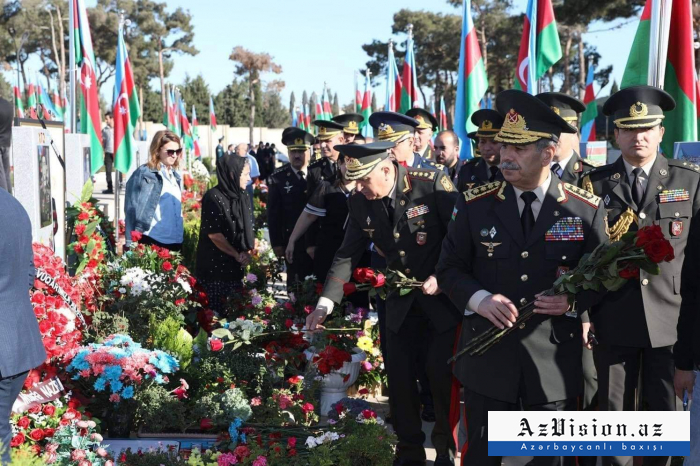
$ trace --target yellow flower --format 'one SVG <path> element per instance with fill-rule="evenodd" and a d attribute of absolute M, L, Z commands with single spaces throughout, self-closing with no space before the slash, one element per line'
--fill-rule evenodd
<path fill-rule="evenodd" d="M 373 347 L 373 343 L 372 339 L 366 336 L 365 336 L 358 338 L 357 347 L 366 352 L 371 350 Z"/>

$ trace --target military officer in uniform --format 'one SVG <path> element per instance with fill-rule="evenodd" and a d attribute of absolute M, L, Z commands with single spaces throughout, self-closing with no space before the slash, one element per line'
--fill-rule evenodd
<path fill-rule="evenodd" d="M 359 133 L 360 124 L 364 121 L 364 117 L 362 115 L 355 113 L 345 113 L 345 114 L 334 116 L 332 120 L 344 126 L 343 133 L 346 145 L 354 142 L 356 137 Z"/>
<path fill-rule="evenodd" d="M 349 281 L 356 265 L 370 242 L 376 243 L 386 256 L 388 267 L 424 282 L 421 289 L 415 289 L 402 297 L 396 290 L 387 297 L 387 324 L 388 372 L 393 424 L 399 440 L 395 465 L 425 465 L 424 436 L 419 412 L 420 406 L 416 381 L 417 375 L 418 341 L 428 340 L 428 362 L 426 366 L 434 398 L 436 421 L 432 434 L 432 442 L 437 451 L 436 465 L 453 465 L 454 447 L 449 424 L 451 373 L 445 362 L 450 356 L 460 315 L 436 285 L 434 270 L 457 193 L 447 175 L 440 171 L 406 168 L 389 158 L 388 150 L 395 144 L 388 142 L 377 142 L 364 145 L 348 145 L 338 147 L 346 155 L 347 177 L 356 180 L 356 192 L 349 199 L 349 220 L 343 244 L 337 252 L 315 311 L 307 317 L 307 329 L 314 329 L 343 297 L 343 285 Z"/>
<path fill-rule="evenodd" d="M 471 120 L 477 127 L 477 131 L 467 134 L 472 139 L 476 139 L 481 157 L 475 157 L 465 162 L 459 170 L 457 187 L 460 192 L 492 182 L 502 180 L 503 176 L 499 169 L 501 144 L 493 140 L 502 126 L 503 118 L 496 110 L 488 109 L 482 109 L 472 113 Z"/>
<path fill-rule="evenodd" d="M 373 113 L 369 119 L 369 123 L 374 129 L 378 141 L 390 141 L 396 144 L 390 151 L 392 157 L 401 165 L 408 168 L 427 168 L 431 169 L 444 170 L 443 166 L 426 159 L 421 154 L 414 152 L 414 144 L 416 129 L 420 123 L 414 118 L 399 113 L 382 111 Z"/>
<path fill-rule="evenodd" d="M 611 242 L 619 239 L 622 234 L 657 223 L 674 248 L 675 260 L 660 263 L 661 274 L 654 277 L 641 269 L 639 279 L 630 281 L 618 291 L 608 293 L 604 301 L 592 309 L 591 317 L 599 344 L 593 349 L 599 384 L 598 395 L 600 409 L 616 411 L 642 409 L 636 404 L 635 389 L 640 390 L 651 411 L 676 410 L 673 382 L 674 368 L 672 349 L 677 337 L 676 330 L 681 302 L 680 289 L 680 274 L 691 221 L 700 207 L 700 167 L 685 161 L 664 158 L 658 151 L 664 132 L 664 112 L 675 109 L 675 100 L 665 91 L 649 86 L 634 86 L 616 92 L 605 104 L 603 110 L 615 123 L 615 137 L 622 154 L 614 163 L 593 169 L 584 175 L 582 186 L 604 199 Z M 669 465 L 670 457 L 645 457 L 645 465 Z M 605 464 L 624 465 L 631 464 L 631 457 L 605 458 Z M 641 371 L 643 383 L 641 387 L 636 387 Z"/>
<path fill-rule="evenodd" d="M 291 127 L 285 129 L 282 136 L 282 142 L 288 147 L 290 163 L 274 172 L 270 177 L 268 208 L 268 218 L 269 232 L 272 246 L 275 253 L 279 258 L 283 259 L 287 244 L 295 225 L 305 206 L 308 198 L 307 191 L 308 164 L 310 155 L 310 148 L 314 138 L 311 134 L 298 128 Z M 293 263 L 287 263 L 287 284 L 288 288 L 301 281 L 311 274 L 313 265 L 312 260 L 306 252 L 304 239 L 300 239 L 296 244 Z"/>
<path fill-rule="evenodd" d="M 406 115 L 416 119 L 419 123 L 416 131 L 414 143 L 414 151 L 427 160 L 434 160 L 432 147 L 431 146 L 433 134 L 438 129 L 439 125 L 437 119 L 431 113 L 424 109 L 418 107 L 409 109 L 406 113 Z"/>
<path fill-rule="evenodd" d="M 580 142 L 578 131 L 573 134 L 563 134 L 559 141 L 550 169 L 563 181 L 570 184 L 579 185 L 583 172 L 601 165 L 582 158 L 577 152 Z M 563 93 L 555 92 L 539 93 L 536 97 L 548 105 L 568 123 L 578 129 L 578 114 L 584 111 L 586 107 L 580 100 Z"/>
<path fill-rule="evenodd" d="M 455 374 L 464 386 L 468 449 L 462 457 L 462 464 L 470 466 L 501 465 L 501 457 L 488 456 L 488 411 L 520 410 L 576 410 L 576 398 L 582 390 L 581 357 L 581 320 L 568 301 L 567 295 L 540 296 L 541 292 L 550 289 L 558 274 L 577 265 L 580 258 L 606 240 L 604 221 L 605 213 L 599 198 L 575 186 L 564 183 L 551 174 L 549 166 L 560 133 L 576 131 L 546 105 L 527 93 L 510 89 L 497 95 L 496 106 L 506 119 L 495 140 L 502 144 L 500 165 L 505 179 L 464 192 L 459 196 L 436 269 L 439 286 L 464 315 L 461 339 L 462 345 L 495 325 L 499 328 L 512 327 L 518 314 L 517 308 L 534 300 L 537 314 L 481 356 L 463 355 L 455 364 Z M 576 298 L 585 310 L 599 296 L 591 292 L 581 292 Z M 560 457 L 537 457 L 530 465 L 560 465 Z"/>
<path fill-rule="evenodd" d="M 218 143 L 216 147 L 216 160 L 217 160 L 224 155 L 224 149 L 222 143 L 223 139 L 224 141 L 224 136 L 223 136 L 218 139 Z"/>
<path fill-rule="evenodd" d="M 313 146 L 312 145 L 313 152 L 311 156 L 312 162 L 316 162 L 322 158 L 321 149 L 321 143 L 319 139 L 315 138 Z"/>
<path fill-rule="evenodd" d="M 345 126 L 334 121 L 316 120 L 312 123 L 318 127 L 318 133 L 317 138 L 320 142 L 321 154 L 322 157 L 309 165 L 309 175 L 307 181 L 307 198 L 313 195 L 319 184 L 323 180 L 333 183 L 340 177 L 337 164 L 339 153 L 334 147 L 345 143 L 344 131 Z M 305 237 L 307 254 L 313 259 L 314 257 L 319 225 L 310 225 Z"/>

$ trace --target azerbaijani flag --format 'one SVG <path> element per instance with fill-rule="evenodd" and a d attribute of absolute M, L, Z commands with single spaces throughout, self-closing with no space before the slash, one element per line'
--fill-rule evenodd
<path fill-rule="evenodd" d="M 386 98 L 384 110 L 387 111 L 396 112 L 400 107 L 402 91 L 402 84 L 395 58 L 392 43 L 389 43 L 388 56 L 386 74 L 387 78 L 386 85 Z"/>
<path fill-rule="evenodd" d="M 691 141 L 698 141 L 698 84 L 695 72 L 695 65 L 693 31 L 692 0 L 674 0 L 672 4 L 667 58 L 665 73 L 664 90 L 670 94 L 676 102 L 676 109 L 665 113 L 664 127 L 666 128 L 664 137 L 661 143 L 661 149 L 666 157 L 673 157 L 674 142 Z M 648 84 L 648 73 L 652 0 L 647 0 L 640 21 L 623 76 L 621 89 L 634 85 Z"/>
<path fill-rule="evenodd" d="M 42 118 L 50 121 L 55 120 L 59 120 L 58 113 L 47 91 L 42 86 L 38 86 L 39 103 L 40 103 L 43 113 Z"/>
<path fill-rule="evenodd" d="M 405 60 L 403 65 L 401 82 L 402 84 L 399 113 L 404 113 L 418 104 L 418 97 L 417 80 L 414 49 L 414 41 L 411 33 L 410 32 L 407 41 L 407 50 Z"/>
<path fill-rule="evenodd" d="M 304 108 L 305 126 L 305 130 L 308 132 L 312 133 L 314 130 L 311 123 L 311 114 L 309 109 L 308 104 L 304 104 Z"/>
<path fill-rule="evenodd" d="M 332 113 L 332 109 L 329 98 L 329 93 L 327 89 L 324 89 L 323 109 L 324 117 L 325 120 L 331 120 L 333 116 Z"/>
<path fill-rule="evenodd" d="M 434 98 L 432 99 L 431 100 L 431 107 L 430 111 L 431 115 L 437 119 L 437 117 L 435 107 L 435 103 Z"/>
<path fill-rule="evenodd" d="M 102 145 L 99 100 L 95 71 L 95 59 L 86 9 L 85 0 L 71 0 L 74 30 L 75 42 L 75 61 L 80 70 L 80 132 L 89 135 L 91 151 L 91 164 L 92 174 L 96 173 L 104 164 L 104 151 Z"/>
<path fill-rule="evenodd" d="M 364 118 L 364 121 L 360 123 L 360 130 L 362 135 L 366 137 L 373 137 L 373 132 L 372 128 L 369 124 L 369 118 L 372 112 L 371 105 L 371 82 L 369 72 L 368 70 L 365 74 L 365 84 L 361 110 L 361 114 Z"/>
<path fill-rule="evenodd" d="M 357 73 L 356 71 L 355 78 L 355 110 L 357 113 L 361 113 L 362 107 L 362 102 L 363 96 L 360 91 L 358 86 L 357 79 Z"/>
<path fill-rule="evenodd" d="M 37 119 L 36 107 L 37 103 L 36 90 L 35 85 L 30 82 L 27 86 L 26 96 L 27 100 L 27 108 L 29 112 L 29 117 L 32 119 Z"/>
<path fill-rule="evenodd" d="M 114 122 L 114 165 L 116 170 L 123 173 L 128 173 L 132 166 L 135 157 L 136 149 L 133 137 L 138 119 L 141 114 L 140 106 L 133 77 L 132 69 L 125 43 L 122 26 L 120 24 L 118 34 L 113 110 Z"/>
<path fill-rule="evenodd" d="M 21 92 L 18 86 L 13 86 L 14 97 L 15 101 L 16 115 L 17 118 L 24 118 L 24 106 L 22 100 Z"/>
<path fill-rule="evenodd" d="M 217 125 L 216 117 L 214 108 L 213 99 L 211 95 L 210 94 L 209 111 L 210 125 L 211 131 L 216 131 Z"/>
<path fill-rule="evenodd" d="M 467 134 L 477 129 L 470 119 L 473 112 L 479 109 L 480 102 L 488 87 L 488 81 L 482 56 L 471 15 L 471 0 L 463 0 L 463 14 L 457 93 L 455 108 L 454 130 L 461 140 L 460 151 L 460 159 L 473 159 L 473 147 Z"/>
<path fill-rule="evenodd" d="M 516 69 L 515 88 L 534 95 L 538 93 L 536 82 L 546 73 L 548 69 L 562 57 L 562 52 L 551 0 L 529 0 L 524 21 L 524 25 Z M 535 66 L 530 66 L 534 59 Z M 533 26 L 533 18 L 537 19 Z"/>
<path fill-rule="evenodd" d="M 322 101 L 320 100 L 315 103 L 315 119 L 318 120 L 325 120 L 325 117 L 322 106 Z"/>
<path fill-rule="evenodd" d="M 593 86 L 594 80 L 595 67 L 591 65 L 588 70 L 585 93 L 583 102 L 587 107 L 581 115 L 580 131 L 581 135 L 581 142 L 596 141 L 596 136 L 595 119 L 598 115 L 597 106 L 595 99 L 595 94 Z"/>
<path fill-rule="evenodd" d="M 186 114 L 185 104 L 180 95 L 178 93 L 178 111 L 180 119 L 181 134 L 182 136 L 185 148 L 191 151 L 194 147 L 193 137 L 192 133 L 192 129 Z"/>
<path fill-rule="evenodd" d="M 439 131 L 444 131 L 448 129 L 447 124 L 447 117 L 444 96 L 441 96 L 440 101 L 440 113 L 438 121 L 439 121 Z"/>
<path fill-rule="evenodd" d="M 194 154 L 197 158 L 201 157 L 201 150 L 199 144 L 198 128 L 198 124 L 199 124 L 197 119 L 195 106 L 193 103 L 192 110 L 192 133 L 194 149 Z"/>
<path fill-rule="evenodd" d="M 298 113 L 297 109 L 293 109 L 292 112 L 292 122 L 291 126 L 294 127 L 298 127 L 298 126 L 299 118 L 298 120 L 299 112 Z"/>
<path fill-rule="evenodd" d="M 57 115 L 57 119 L 61 121 L 63 120 L 65 112 L 65 106 L 64 106 L 61 98 L 60 97 L 58 92 L 54 91 L 52 95 L 52 100 L 55 111 L 56 109 Z"/>

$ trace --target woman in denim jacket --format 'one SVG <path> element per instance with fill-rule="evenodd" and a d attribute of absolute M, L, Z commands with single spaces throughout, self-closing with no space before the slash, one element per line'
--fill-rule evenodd
<path fill-rule="evenodd" d="M 156 132 L 150 146 L 148 163 L 141 166 L 133 173 L 126 184 L 125 207 L 126 238 L 127 246 L 133 241 L 145 244 L 156 245 L 177 252 L 181 252 L 183 239 L 183 221 L 181 199 L 181 178 L 177 170 L 182 152 L 181 141 L 176 134 L 168 130 Z"/>

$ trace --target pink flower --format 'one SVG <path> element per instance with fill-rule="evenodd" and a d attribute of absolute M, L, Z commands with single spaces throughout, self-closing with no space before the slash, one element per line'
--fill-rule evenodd
<path fill-rule="evenodd" d="M 101 434 L 97 433 L 93 433 L 90 435 L 90 439 L 96 442 L 100 443 L 103 441 L 103 437 Z"/>
<path fill-rule="evenodd" d="M 314 406 L 310 403 L 307 402 L 301 407 L 302 411 L 306 414 L 308 414 L 314 411 Z"/>
<path fill-rule="evenodd" d="M 252 466 L 267 466 L 266 456 L 258 456 L 256 460 L 252 463 Z"/>
<path fill-rule="evenodd" d="M 108 453 L 107 452 L 104 448 L 100 447 L 96 450 L 96 453 L 101 457 L 106 457 Z"/>
<path fill-rule="evenodd" d="M 373 367 L 371 363 L 367 361 L 363 361 L 362 364 L 362 368 L 363 370 L 368 372 L 372 370 Z"/>
<path fill-rule="evenodd" d="M 85 459 L 81 461 L 80 461 L 78 465 L 79 466 L 92 466 L 92 462 L 86 459 Z"/>
<path fill-rule="evenodd" d="M 119 403 L 121 399 L 119 394 L 113 393 L 115 394 L 111 394 L 109 398 L 109 401 L 113 403 Z"/>
<path fill-rule="evenodd" d="M 89 426 L 87 421 L 81 420 L 76 423 L 76 425 L 80 428 L 88 428 Z"/>
<path fill-rule="evenodd" d="M 260 406 L 262 403 L 262 401 L 260 397 L 255 397 L 251 399 L 251 406 Z"/>
<path fill-rule="evenodd" d="M 71 460 L 76 461 L 80 461 L 86 458 L 86 454 L 85 450 L 80 449 L 76 449 L 71 452 Z"/>

